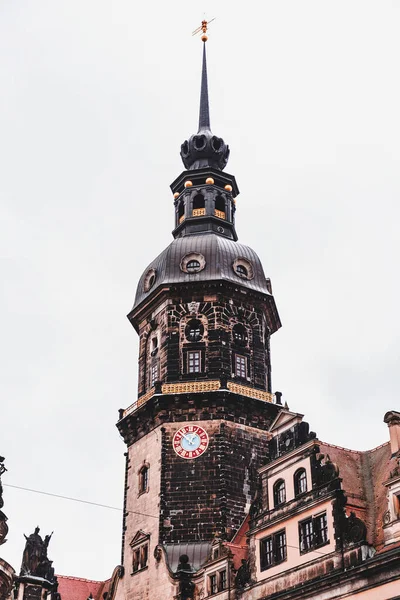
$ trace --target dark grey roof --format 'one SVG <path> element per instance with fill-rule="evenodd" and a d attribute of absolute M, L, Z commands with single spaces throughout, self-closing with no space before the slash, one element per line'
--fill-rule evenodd
<path fill-rule="evenodd" d="M 197 571 L 207 559 L 211 551 L 211 542 L 192 542 L 188 543 L 177 543 L 163 544 L 166 551 L 168 564 L 170 568 L 175 573 L 179 564 L 179 559 L 181 555 L 187 555 L 189 559 L 189 563 L 193 571 Z"/>
<path fill-rule="evenodd" d="M 247 246 L 213 233 L 193 235 L 177 238 L 156 258 L 148 265 L 139 281 L 133 309 L 160 286 L 167 284 L 225 280 L 270 296 L 261 262 L 254 250 Z M 186 273 L 181 270 L 180 265 L 182 258 L 190 252 L 196 252 L 201 254 L 205 257 L 206 265 L 204 269 L 197 273 Z M 232 268 L 233 263 L 236 258 L 245 258 L 252 264 L 254 276 L 249 280 L 239 277 Z M 154 286 L 148 291 L 144 292 L 144 283 L 146 275 L 150 269 L 154 269 L 156 273 L 156 280 Z"/>

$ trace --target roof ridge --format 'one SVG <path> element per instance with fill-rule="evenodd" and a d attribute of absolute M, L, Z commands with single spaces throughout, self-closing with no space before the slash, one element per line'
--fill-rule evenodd
<path fill-rule="evenodd" d="M 358 454 L 363 454 L 375 452 L 377 450 L 389 444 L 391 442 L 389 441 L 385 442 L 371 449 L 365 450 L 356 450 L 340 446 L 333 444 L 327 442 L 321 441 L 321 444 L 334 448 L 347 451 L 348 452 Z"/>
<path fill-rule="evenodd" d="M 56 577 L 70 580 L 86 582 L 93 583 L 104 584 L 109 579 L 103 580 L 95 580 L 84 578 L 72 576 L 64 575 L 57 574 Z"/>

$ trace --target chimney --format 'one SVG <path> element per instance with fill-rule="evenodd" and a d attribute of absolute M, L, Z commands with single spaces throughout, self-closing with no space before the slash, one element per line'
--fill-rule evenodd
<path fill-rule="evenodd" d="M 388 424 L 389 430 L 392 455 L 393 456 L 398 454 L 400 450 L 400 412 L 394 411 L 390 411 L 385 414 L 384 418 L 384 422 Z"/>

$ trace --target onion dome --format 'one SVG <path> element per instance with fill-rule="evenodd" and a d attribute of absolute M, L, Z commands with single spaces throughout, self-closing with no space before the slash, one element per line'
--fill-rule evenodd
<path fill-rule="evenodd" d="M 197 134 L 193 135 L 181 145 L 181 150 L 180 155 L 184 165 L 187 170 L 192 170 L 207 167 L 212 167 L 219 170 L 223 170 L 227 164 L 230 152 L 229 147 L 222 138 L 215 136 L 212 132 L 210 126 L 207 71 L 205 39 L 203 44 L 203 57 L 199 119 L 199 126 Z"/>

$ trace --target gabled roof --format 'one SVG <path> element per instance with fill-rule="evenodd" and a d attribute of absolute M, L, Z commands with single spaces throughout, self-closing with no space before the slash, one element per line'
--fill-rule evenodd
<path fill-rule="evenodd" d="M 304 415 L 299 413 L 295 413 L 286 409 L 282 409 L 272 423 L 269 430 L 270 432 L 275 434 L 280 433 L 285 430 L 302 421 Z"/>
<path fill-rule="evenodd" d="M 390 441 L 371 450 L 365 451 L 355 451 L 325 443 L 320 443 L 320 452 L 329 455 L 330 459 L 339 466 L 339 476 L 342 480 L 342 487 L 347 497 L 347 512 L 353 511 L 367 525 L 367 540 L 379 550 L 383 546 L 384 540 L 383 529 L 384 515 L 388 508 L 387 495 L 387 490 L 384 483 L 389 478 L 391 470 L 396 466 L 396 458 L 391 456 Z"/>
<path fill-rule="evenodd" d="M 131 546 L 137 543 L 141 540 L 147 539 L 151 536 L 150 535 L 142 530 L 138 530 L 132 539 L 130 543 Z"/>

